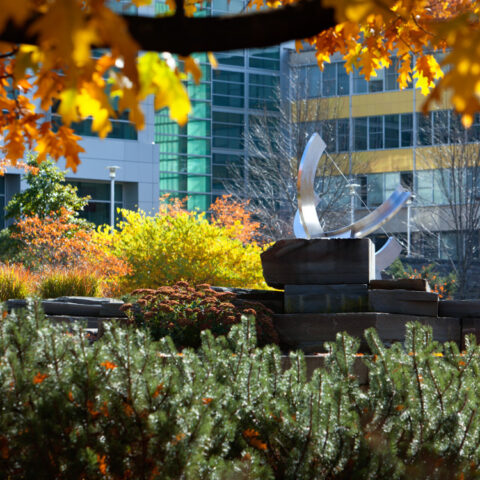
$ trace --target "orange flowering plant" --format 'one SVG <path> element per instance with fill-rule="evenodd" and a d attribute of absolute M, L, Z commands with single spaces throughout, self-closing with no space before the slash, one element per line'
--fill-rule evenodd
<path fill-rule="evenodd" d="M 169 335 L 178 347 L 189 347 L 198 348 L 201 342 L 201 331 L 209 329 L 214 336 L 225 335 L 230 331 L 232 325 L 240 323 L 242 315 L 253 315 L 256 319 L 257 338 L 260 344 L 278 343 L 278 337 L 272 322 L 272 312 L 260 303 L 243 301 L 239 303 L 236 299 L 236 294 L 229 292 L 218 292 L 214 290 L 207 284 L 193 286 L 181 280 L 172 286 L 166 286 L 156 289 L 138 289 L 131 293 L 137 300 L 133 303 L 125 303 L 122 308 L 127 314 L 131 322 L 137 326 L 147 328 L 150 333 L 155 340 Z"/>

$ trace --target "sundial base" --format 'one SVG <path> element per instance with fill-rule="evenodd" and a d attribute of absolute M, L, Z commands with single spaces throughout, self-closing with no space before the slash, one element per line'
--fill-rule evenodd
<path fill-rule="evenodd" d="M 285 285 L 320 285 L 367 284 L 375 278 L 375 251 L 374 246 L 370 239 L 326 239 L 286 239 L 278 241 L 261 255 L 264 278 L 270 287 L 283 289 Z"/>

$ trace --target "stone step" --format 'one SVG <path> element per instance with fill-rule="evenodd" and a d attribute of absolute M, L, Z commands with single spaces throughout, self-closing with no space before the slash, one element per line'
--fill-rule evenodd
<path fill-rule="evenodd" d="M 395 290 L 399 289 L 404 290 L 409 290 L 430 292 L 431 290 L 430 286 L 426 280 L 422 279 L 417 279 L 401 278 L 403 279 L 381 280 L 371 280 L 369 286 L 370 289 L 377 290 Z"/>
<path fill-rule="evenodd" d="M 369 290 L 369 301 L 371 311 L 377 312 L 437 317 L 439 315 L 438 308 L 438 294 L 434 292 L 403 290 Z"/>
<path fill-rule="evenodd" d="M 480 300 L 439 300 L 439 315 L 446 316 L 453 316 L 461 318 L 480 318 Z"/>
<path fill-rule="evenodd" d="M 338 332 L 346 331 L 351 336 L 363 339 L 363 334 L 366 329 L 372 327 L 376 328 L 382 341 L 388 344 L 398 341 L 403 342 L 405 337 L 405 328 L 407 323 L 417 321 L 425 325 L 430 325 L 433 329 L 433 338 L 441 342 L 453 341 L 460 345 L 462 329 L 460 319 L 447 317 L 437 317 L 369 312 L 357 312 L 359 313 L 315 314 L 286 314 L 274 316 L 274 325 L 279 335 L 282 348 L 289 350 L 301 349 L 306 353 L 317 353 L 324 352 L 324 342 L 334 341 Z M 362 340 L 361 351 L 369 351 L 366 342 Z"/>
<path fill-rule="evenodd" d="M 347 285 L 285 285 L 284 304 L 284 313 L 329 313 L 352 312 L 368 311 L 368 291 L 367 284 L 353 284 Z"/>

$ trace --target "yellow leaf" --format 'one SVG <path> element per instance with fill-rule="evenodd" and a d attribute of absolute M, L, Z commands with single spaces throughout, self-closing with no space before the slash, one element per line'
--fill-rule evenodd
<path fill-rule="evenodd" d="M 181 125 L 186 123 L 191 107 L 185 87 L 175 72 L 171 70 L 164 60 L 161 59 L 158 54 L 151 52 L 142 55 L 138 60 L 138 69 L 140 85 L 140 98 L 142 99 L 153 93 L 155 98 L 154 103 L 156 109 L 160 109 L 165 107 L 169 107 L 170 117 Z"/>
<path fill-rule="evenodd" d="M 212 53 L 214 52 L 207 52 L 208 59 L 213 69 L 214 67 L 214 69 L 218 68 L 218 63 L 214 54 Z"/>
<path fill-rule="evenodd" d="M 77 99 L 78 93 L 77 89 L 73 88 L 69 88 L 62 91 L 60 95 L 60 104 L 58 108 L 58 111 L 62 117 L 62 121 L 68 126 L 73 122 L 80 120 L 77 110 Z"/>

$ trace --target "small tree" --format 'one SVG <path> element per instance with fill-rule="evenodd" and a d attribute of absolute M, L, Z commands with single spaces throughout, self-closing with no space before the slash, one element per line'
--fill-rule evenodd
<path fill-rule="evenodd" d="M 39 163 L 36 156 L 30 155 L 28 159 L 27 164 L 30 168 L 24 177 L 28 184 L 28 188 L 21 192 L 14 195 L 5 208 L 5 217 L 14 219 L 16 222 L 23 217 L 29 217 L 38 216 L 39 218 L 52 217 L 57 217 L 61 215 L 62 208 L 72 212 L 72 221 L 78 220 L 78 213 L 85 207 L 90 197 L 79 197 L 77 194 L 77 188 L 65 182 L 65 172 L 61 170 L 49 159 Z"/>
<path fill-rule="evenodd" d="M 472 263 L 479 253 L 480 207 L 480 129 L 474 125 L 469 131 L 463 127 L 458 116 L 448 111 L 435 112 L 434 120 L 420 129 L 421 141 L 425 144 L 432 144 L 436 147 L 420 149 L 421 158 L 433 171 L 433 201 L 436 205 L 430 209 L 427 217 L 416 216 L 416 222 L 425 232 L 436 235 L 443 231 L 450 235 L 440 243 L 443 250 L 450 260 L 457 276 L 458 294 L 460 298 L 470 295 L 468 278 L 472 267 Z M 424 198 L 423 190 L 419 190 L 418 195 L 420 204 L 430 202 Z"/>

